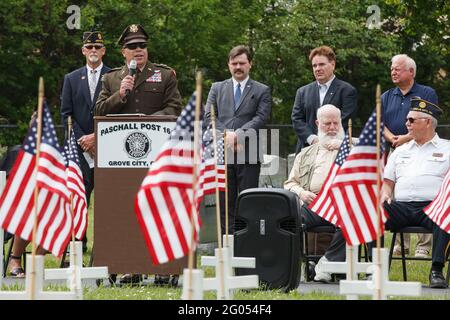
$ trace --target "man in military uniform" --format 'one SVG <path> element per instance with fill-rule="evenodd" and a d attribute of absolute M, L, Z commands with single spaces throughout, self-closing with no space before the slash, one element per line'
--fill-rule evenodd
<path fill-rule="evenodd" d="M 113 69 L 103 77 L 103 86 L 95 107 L 95 115 L 142 113 L 148 115 L 173 115 L 178 116 L 181 112 L 181 96 L 178 90 L 175 71 L 166 65 L 151 63 L 148 59 L 147 43 L 148 35 L 142 26 L 138 24 L 132 24 L 125 29 L 118 40 L 118 44 L 122 46 L 121 51 L 126 63 L 123 67 Z M 155 284 L 168 284 L 170 279 L 172 285 L 178 284 L 178 275 L 174 275 L 171 280 L 169 275 L 155 275 Z M 120 278 L 120 283 L 135 283 L 142 281 L 142 275 L 136 274 L 125 274 Z M 130 64 L 132 60 L 136 61 L 137 68 L 134 76 L 129 75 Z"/>
<path fill-rule="evenodd" d="M 123 67 L 113 69 L 103 77 L 103 86 L 95 107 L 95 115 L 117 114 L 140 113 L 148 115 L 173 115 L 178 116 L 181 112 L 181 97 L 177 87 L 177 81 L 175 71 L 166 65 L 160 64 L 155 64 L 148 61 L 148 54 L 147 47 L 148 35 L 142 26 L 138 24 L 134 24 L 127 27 L 123 32 L 117 43 L 122 46 L 121 52 L 125 59 L 126 63 Z M 134 59 L 137 64 L 136 76 L 129 75 L 129 70 L 130 62 Z"/>

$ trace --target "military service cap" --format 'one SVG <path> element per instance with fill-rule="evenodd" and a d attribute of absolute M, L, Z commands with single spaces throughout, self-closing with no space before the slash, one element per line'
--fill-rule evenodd
<path fill-rule="evenodd" d="M 104 41 L 101 33 L 97 31 L 89 31 L 83 33 L 83 44 L 104 44 Z"/>
<path fill-rule="evenodd" d="M 145 42 L 149 39 L 148 35 L 144 29 L 140 24 L 133 24 L 129 26 L 128 26 L 122 33 L 118 40 L 118 44 L 122 46 L 133 43 Z"/>
<path fill-rule="evenodd" d="M 416 111 L 425 113 L 430 115 L 437 119 L 439 119 L 440 116 L 443 112 L 441 108 L 434 104 L 421 98 L 416 96 L 411 98 L 411 103 L 410 110 L 412 111 Z"/>

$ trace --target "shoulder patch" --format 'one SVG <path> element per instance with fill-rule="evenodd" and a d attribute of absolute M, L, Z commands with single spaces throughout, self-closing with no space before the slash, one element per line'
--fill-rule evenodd
<path fill-rule="evenodd" d="M 170 70 L 172 74 L 176 77 L 176 71 L 172 68 L 169 66 L 164 64 L 154 63 L 154 66 L 169 70 L 169 72 Z"/>
<path fill-rule="evenodd" d="M 107 72 L 105 74 L 117 71 L 122 69 L 122 67 L 115 67 L 117 68 L 113 68 L 111 69 Z"/>
<path fill-rule="evenodd" d="M 172 68 L 165 64 L 155 63 L 154 64 L 155 66 L 167 69 L 172 69 Z"/>

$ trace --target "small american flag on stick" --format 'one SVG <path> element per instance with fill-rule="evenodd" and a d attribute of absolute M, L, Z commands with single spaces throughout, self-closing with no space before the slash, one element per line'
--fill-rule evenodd
<path fill-rule="evenodd" d="M 149 251 L 154 264 L 162 264 L 182 257 L 188 254 L 191 241 L 192 229 L 194 234 L 194 242 L 197 242 L 201 221 L 197 210 L 192 213 L 192 205 L 195 200 L 193 188 L 193 170 L 197 168 L 194 163 L 194 145 L 195 95 L 192 96 L 176 122 L 176 126 L 169 139 L 163 146 L 155 161 L 150 168 L 135 199 L 135 211 Z M 191 218 L 194 213 L 194 228 L 192 228 Z"/>
<path fill-rule="evenodd" d="M 199 199 L 201 202 L 201 196 L 214 193 L 217 186 L 220 191 L 225 191 L 225 176 L 224 153 L 224 139 L 222 134 L 218 134 L 217 145 L 217 164 L 214 155 L 214 143 L 211 125 L 210 124 L 203 134 L 202 162 L 200 167 L 199 186 Z M 218 185 L 216 185 L 216 174 L 218 179 Z"/>
<path fill-rule="evenodd" d="M 83 238 L 87 228 L 88 220 L 88 214 L 86 197 L 85 192 L 85 187 L 79 161 L 77 145 L 73 131 L 72 132 L 69 139 L 64 147 L 64 153 L 63 153 L 67 170 L 67 186 L 72 195 L 73 222 L 75 237 L 80 240 Z"/>
<path fill-rule="evenodd" d="M 424 210 L 425 214 L 426 214 L 442 229 L 448 233 L 450 233 L 450 170 L 448 170 L 440 189 L 436 197 Z"/>
<path fill-rule="evenodd" d="M 337 225 L 338 218 L 336 214 L 335 208 L 331 198 L 331 192 L 330 188 L 336 176 L 336 174 L 343 164 L 348 155 L 350 151 L 349 141 L 349 137 L 350 136 L 346 135 L 341 145 L 335 160 L 322 187 L 320 191 L 314 200 L 310 203 L 309 208 L 314 212 L 327 221 L 335 225 Z"/>
<path fill-rule="evenodd" d="M 55 129 L 48 108 L 44 102 L 43 110 L 42 131 L 42 140 L 40 146 L 40 156 L 36 175 L 35 173 L 37 137 L 37 121 L 35 120 L 31 126 L 20 150 L 4 191 L 0 199 L 0 227 L 26 240 L 31 241 L 35 215 L 35 208 L 34 191 L 37 184 L 38 188 L 38 208 L 36 244 L 51 252 L 56 256 L 61 256 L 69 241 L 72 227 L 72 220 L 70 212 L 70 193 L 66 184 L 66 169 L 57 139 Z"/>
<path fill-rule="evenodd" d="M 381 150 L 378 150 L 376 143 L 377 132 L 376 131 L 376 113 L 374 112 L 369 119 L 364 128 L 359 138 L 359 143 L 354 147 L 341 167 L 338 171 L 331 187 L 332 202 L 334 203 L 336 212 L 338 217 L 338 223 L 348 244 L 353 246 L 363 243 L 369 242 L 377 238 L 378 223 L 380 223 L 381 235 L 384 231 L 384 224 L 387 218 L 383 209 L 380 222 L 378 221 L 376 204 L 379 191 L 377 188 L 377 183 L 383 175 L 383 161 L 377 162 L 377 151 L 382 155 L 384 150 L 383 126 L 381 123 Z M 380 166 L 379 174 L 377 174 L 377 167 Z"/>

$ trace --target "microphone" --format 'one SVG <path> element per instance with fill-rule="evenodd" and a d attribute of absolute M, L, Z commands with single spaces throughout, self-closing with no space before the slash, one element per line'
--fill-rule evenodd
<path fill-rule="evenodd" d="M 129 70 L 129 75 L 134 76 L 137 72 L 137 63 L 135 59 L 133 59 L 130 61 Z M 125 93 L 125 96 L 128 96 L 130 93 L 130 89 L 127 89 Z"/>

